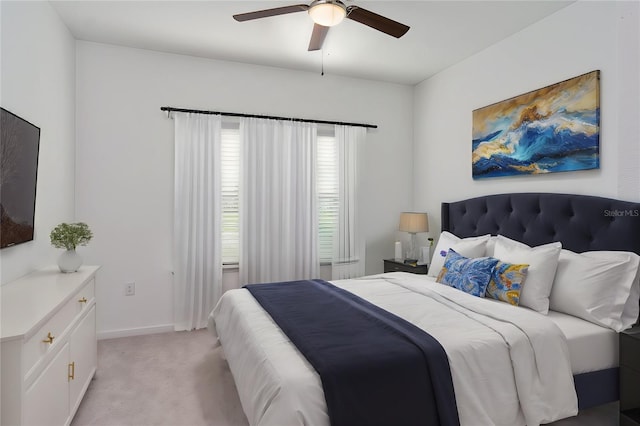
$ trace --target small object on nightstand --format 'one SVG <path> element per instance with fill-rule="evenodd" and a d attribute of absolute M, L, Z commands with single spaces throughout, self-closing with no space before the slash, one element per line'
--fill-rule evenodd
<path fill-rule="evenodd" d="M 415 263 L 408 263 L 407 264 L 408 260 L 402 261 L 397 261 L 393 259 L 384 259 L 384 272 L 407 272 L 417 274 L 427 274 L 428 269 L 428 265 L 419 265 Z"/>
<path fill-rule="evenodd" d="M 620 426 L 640 426 L 640 324 L 624 331 L 619 334 L 620 342 L 619 348 L 620 358 L 619 366 L 620 382 Z"/>
<path fill-rule="evenodd" d="M 432 247 L 428 246 L 424 247 L 421 247 L 421 251 L 420 249 L 421 254 L 420 259 L 417 264 L 427 264 L 430 262 L 431 258 L 431 251 Z"/>
<path fill-rule="evenodd" d="M 402 258 L 402 245 L 400 241 L 396 241 L 395 244 L 395 257 L 394 255 L 395 260 L 400 261 Z"/>

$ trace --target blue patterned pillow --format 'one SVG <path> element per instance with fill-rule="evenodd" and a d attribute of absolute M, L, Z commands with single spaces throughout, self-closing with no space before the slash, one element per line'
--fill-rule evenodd
<path fill-rule="evenodd" d="M 485 292 L 497 263 L 498 259 L 487 257 L 474 258 L 470 259 L 459 254 L 452 249 L 449 249 L 442 268 L 436 280 L 437 282 L 445 284 L 475 296 L 484 297 Z"/>
<path fill-rule="evenodd" d="M 503 301 L 515 306 L 519 305 L 520 292 L 528 270 L 529 264 L 512 264 L 499 261 L 495 268 L 491 279 L 486 290 L 486 296 Z"/>

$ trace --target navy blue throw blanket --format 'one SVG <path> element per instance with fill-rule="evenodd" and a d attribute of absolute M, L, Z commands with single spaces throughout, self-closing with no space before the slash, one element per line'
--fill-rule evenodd
<path fill-rule="evenodd" d="M 255 284 L 245 286 L 317 371 L 321 378 L 331 426 L 373 426 L 377 425 L 412 426 L 460 425 L 447 355 L 436 339 L 410 323 L 351 293 L 322 280 L 310 280 L 279 283 Z"/>

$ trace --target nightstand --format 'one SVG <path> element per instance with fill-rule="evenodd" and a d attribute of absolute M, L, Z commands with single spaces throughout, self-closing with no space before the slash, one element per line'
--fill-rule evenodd
<path fill-rule="evenodd" d="M 393 259 L 384 259 L 384 272 L 407 272 L 417 274 L 427 274 L 428 269 L 428 265 L 418 265 L 414 266 L 407 264 L 405 264 L 401 261 L 397 261 Z"/>
<path fill-rule="evenodd" d="M 640 426 L 640 326 L 637 325 L 632 328 L 622 332 L 619 334 L 620 366 L 619 370 L 620 376 L 620 426 Z"/>

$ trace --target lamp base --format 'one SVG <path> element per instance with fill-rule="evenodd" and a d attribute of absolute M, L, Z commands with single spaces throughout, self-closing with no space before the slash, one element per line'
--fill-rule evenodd
<path fill-rule="evenodd" d="M 417 263 L 418 257 L 419 259 L 419 255 L 420 254 L 416 253 L 416 233 L 410 233 L 410 236 L 409 247 L 406 253 L 405 258 L 405 263 Z"/>

